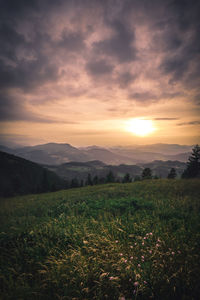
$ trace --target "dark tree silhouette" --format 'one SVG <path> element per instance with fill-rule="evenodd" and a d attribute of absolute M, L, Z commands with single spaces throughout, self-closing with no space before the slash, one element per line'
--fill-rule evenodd
<path fill-rule="evenodd" d="M 145 168 L 142 173 L 142 179 L 152 179 L 152 172 L 150 168 Z"/>
<path fill-rule="evenodd" d="M 175 179 L 177 175 L 176 172 L 177 171 L 173 168 L 172 167 L 167 177 L 169 179 Z"/>
<path fill-rule="evenodd" d="M 72 188 L 76 188 L 79 187 L 79 183 L 77 178 L 73 178 L 71 181 L 70 187 Z"/>
<path fill-rule="evenodd" d="M 86 184 L 87 185 L 93 185 L 93 183 L 92 178 L 90 172 L 87 177 Z"/>
<path fill-rule="evenodd" d="M 199 145 L 197 145 L 192 149 L 192 153 L 188 160 L 187 164 L 187 168 L 184 171 L 182 175 L 182 178 L 191 178 L 200 177 L 200 149 Z"/>
<path fill-rule="evenodd" d="M 122 183 L 130 183 L 132 180 L 129 173 L 126 173 L 124 176 L 123 181 L 122 179 Z"/>
<path fill-rule="evenodd" d="M 96 185 L 99 183 L 99 179 L 97 175 L 95 175 L 93 179 L 93 184 Z"/>
<path fill-rule="evenodd" d="M 109 172 L 106 177 L 106 183 L 111 183 L 115 182 L 115 177 L 112 171 L 109 171 Z"/>

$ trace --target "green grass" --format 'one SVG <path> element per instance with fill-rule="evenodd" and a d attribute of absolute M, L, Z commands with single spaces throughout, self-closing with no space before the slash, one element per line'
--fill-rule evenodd
<path fill-rule="evenodd" d="M 200 285 L 200 180 L 147 180 L 147 181 L 124 184 L 109 184 L 68 190 L 45 194 L 24 196 L 7 199 L 0 199 L 0 250 L 1 256 L 0 269 L 1 299 L 124 299 L 180 299 L 198 299 Z"/>

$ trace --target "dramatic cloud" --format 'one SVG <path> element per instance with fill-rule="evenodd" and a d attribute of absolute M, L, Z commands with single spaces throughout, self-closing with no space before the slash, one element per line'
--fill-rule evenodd
<path fill-rule="evenodd" d="M 82 125 L 83 132 L 97 132 L 111 132 L 116 129 L 111 120 L 120 120 L 136 117 L 144 117 L 158 121 L 167 121 L 180 120 L 180 124 L 199 126 L 198 116 L 200 108 L 200 40 L 199 36 L 200 20 L 200 2 L 196 0 L 157 0 L 126 0 L 122 1 L 114 0 L 76 0 L 60 0 L 56 1 L 48 0 L 41 1 L 37 0 L 0 0 L 0 120 L 5 132 L 27 136 L 28 132 L 34 136 L 39 135 L 33 127 L 29 127 L 31 122 L 41 124 L 45 137 L 45 132 L 54 132 L 54 137 L 64 140 L 71 130 L 64 124 L 72 124 L 71 134 L 77 137 Z M 189 130 L 184 133 L 179 125 L 180 136 L 188 136 L 192 134 Z M 20 121 L 27 122 L 27 127 L 23 128 L 18 125 Z M 106 120 L 110 120 L 110 125 L 106 128 Z M 166 129 L 165 136 L 170 136 Z M 154 132 L 159 135 L 159 130 Z M 48 123 L 51 129 L 47 129 Z"/>
<path fill-rule="evenodd" d="M 86 68 L 91 75 L 94 76 L 102 76 L 107 74 L 111 74 L 114 68 L 111 64 L 108 63 L 104 60 L 100 60 L 96 61 L 89 61 L 91 62 L 87 63 Z"/>
<path fill-rule="evenodd" d="M 110 28 L 114 31 L 113 36 L 112 34 L 110 38 L 94 43 L 93 45 L 94 51 L 98 53 L 99 54 L 108 55 L 108 56 L 116 58 L 119 63 L 123 63 L 133 61 L 136 57 L 136 49 L 131 45 L 134 41 L 134 32 L 129 29 L 125 27 L 125 25 L 118 20 L 117 20 L 110 24 Z"/>

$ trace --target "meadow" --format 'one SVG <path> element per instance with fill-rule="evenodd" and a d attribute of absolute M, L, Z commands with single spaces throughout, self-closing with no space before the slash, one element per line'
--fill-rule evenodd
<path fill-rule="evenodd" d="M 174 180 L 160 179 L 158 180 L 147 180 L 124 184 L 110 184 L 91 186 L 43 194 L 22 196 L 4 199 L 0 198 L 0 271 L 1 299 L 92 299 L 191 299 L 199 299 L 200 281 L 200 179 L 186 180 Z"/>

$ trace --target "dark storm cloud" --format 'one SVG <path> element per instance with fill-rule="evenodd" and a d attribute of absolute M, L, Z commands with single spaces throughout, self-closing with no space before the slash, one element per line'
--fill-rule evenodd
<path fill-rule="evenodd" d="M 112 73 L 113 69 L 114 69 L 113 65 L 109 64 L 106 60 L 100 59 L 102 60 L 97 60 L 88 62 L 86 65 L 86 69 L 89 73 L 91 75 L 95 77 L 97 76 L 101 76 Z"/>
<path fill-rule="evenodd" d="M 121 88 L 123 89 L 128 87 L 137 77 L 137 76 L 132 74 L 129 72 L 124 72 L 120 73 L 117 77 L 117 80 L 116 80 L 120 87 Z"/>
<path fill-rule="evenodd" d="M 129 94 L 129 98 L 130 100 L 134 100 L 140 102 L 152 102 L 156 100 L 157 98 L 158 97 L 150 92 L 144 92 L 136 93 L 138 92 L 134 93 L 135 92 Z"/>
<path fill-rule="evenodd" d="M 17 66 L 10 65 L 6 64 L 4 60 L 0 60 L 0 86 L 2 89 L 9 88 L 13 88 L 17 87 L 26 90 L 30 90 L 35 87 L 44 83 L 57 79 L 59 75 L 57 66 L 48 62 L 47 58 L 40 54 L 36 59 L 32 60 L 23 60 L 18 62 Z"/>
<path fill-rule="evenodd" d="M 79 122 L 63 120 L 65 121 L 56 120 L 52 118 L 49 118 L 40 114 L 36 114 L 29 110 L 24 106 L 24 102 L 19 99 L 15 96 L 8 95 L 5 93 L 1 93 L 0 91 L 0 122 L 4 122 L 9 121 L 7 122 L 24 121 L 28 122 L 45 123 L 61 123 L 59 122 L 66 124 L 79 124 L 77 123 Z"/>
<path fill-rule="evenodd" d="M 194 80 L 193 75 L 197 76 L 197 71 L 200 67 L 199 57 L 200 49 L 200 41 L 199 37 L 200 19 L 199 17 L 200 13 L 200 2 L 197 0 L 188 1 L 188 0 L 181 1 L 179 0 L 175 0 L 168 3 L 168 17 L 162 33 L 163 45 L 166 47 L 163 50 L 171 51 L 165 55 L 162 62 L 160 66 L 161 71 L 165 74 L 171 76 L 171 83 L 185 79 L 184 82 L 189 82 Z M 200 74 L 198 74 L 198 75 L 200 79 Z"/>
<path fill-rule="evenodd" d="M 110 28 L 114 31 L 113 35 L 109 39 L 101 40 L 103 41 L 96 42 L 93 44 L 94 52 L 116 58 L 119 63 L 123 63 L 133 61 L 136 57 L 136 49 L 132 44 L 134 41 L 134 32 L 128 28 L 127 27 L 126 25 L 118 20 L 115 20 L 115 21 L 109 24 Z"/>
<path fill-rule="evenodd" d="M 62 34 L 62 39 L 58 42 L 58 46 L 64 49 L 67 49 L 65 50 L 71 52 L 82 51 L 85 47 L 84 40 L 84 36 L 79 32 L 71 32 L 73 33 L 66 31 L 68 30 L 64 30 Z"/>
<path fill-rule="evenodd" d="M 22 104 L 18 99 L 9 97 L 4 95 L 0 94 L 0 122 L 9 121 L 24 121 L 33 122 L 48 123 L 52 123 L 56 122 L 52 120 L 35 114 L 32 112 L 25 109 L 23 105 L 23 101 Z"/>
<path fill-rule="evenodd" d="M 200 20 L 200 1 L 190 0 L 158 0 L 126 0 L 122 1 L 112 0 L 103 1 L 97 0 L 76 1 L 70 0 L 61 0 L 57 1 L 49 0 L 0 0 L 0 87 L 2 91 L 0 102 L 1 106 L 0 119 L 5 120 L 31 120 L 49 122 L 48 118 L 38 117 L 26 109 L 27 101 L 33 105 L 45 103 L 54 99 L 58 99 L 61 94 L 66 96 L 66 102 L 84 95 L 86 100 L 94 86 L 95 79 L 98 79 L 115 92 L 121 89 L 122 98 L 139 103 L 149 104 L 165 99 L 174 99 L 180 95 L 184 96 L 182 90 L 167 90 L 171 84 L 179 82 L 181 86 L 193 88 L 195 94 L 200 94 L 197 88 L 200 78 L 200 40 L 199 36 Z M 154 81 L 155 86 L 165 78 L 169 79 L 169 86 L 165 87 L 160 83 L 160 91 L 145 87 L 145 82 L 149 80 Z M 104 90 L 96 91 L 98 99 L 105 99 Z M 138 77 L 144 81 L 139 88 L 135 87 Z M 50 92 L 46 95 L 41 90 L 46 85 Z M 192 95 L 192 100 L 200 104 L 198 96 Z M 110 104 L 115 106 L 114 94 Z M 159 65 L 153 64 L 158 57 Z M 93 79 L 88 85 L 88 76 Z M 13 96 L 16 89 L 18 96 Z M 140 25 L 143 30 L 140 34 Z M 18 97 L 20 92 L 22 97 Z"/>
<path fill-rule="evenodd" d="M 2 57 L 7 58 L 11 60 L 15 61 L 17 57 L 16 56 L 16 49 L 26 43 L 24 38 L 23 35 L 20 34 L 15 31 L 14 28 L 11 27 L 11 25 L 2 23 L 0 27 L 0 38 L 1 44 L 0 49 L 0 53 Z"/>

